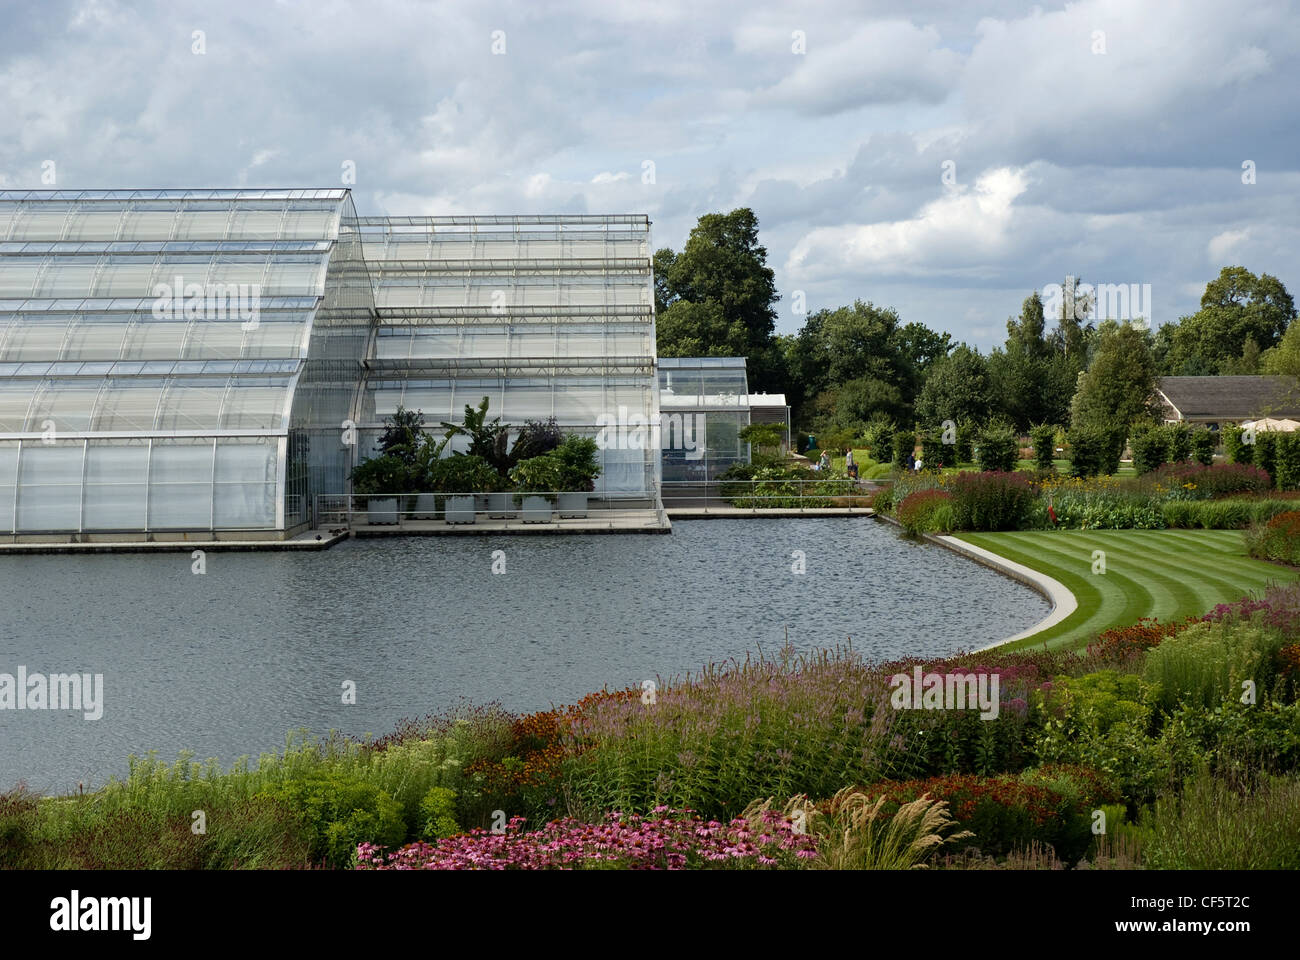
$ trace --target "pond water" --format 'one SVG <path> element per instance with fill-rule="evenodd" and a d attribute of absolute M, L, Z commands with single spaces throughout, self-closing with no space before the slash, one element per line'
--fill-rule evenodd
<path fill-rule="evenodd" d="M 128 754 L 156 750 L 169 761 L 183 748 L 224 762 L 280 747 L 289 729 L 383 735 L 402 719 L 445 709 L 463 698 L 525 712 L 573 701 L 592 690 L 675 676 L 762 648 L 774 654 L 786 638 L 800 651 L 851 641 L 870 658 L 945 654 L 981 646 L 1022 630 L 1047 614 L 1048 603 L 1029 589 L 941 548 L 903 540 L 891 526 L 864 518 L 679 520 L 671 535 L 436 537 L 348 541 L 324 552 L 207 553 L 205 574 L 194 575 L 189 553 L 0 556 L 0 672 L 103 674 L 103 717 L 93 721 L 74 711 L 0 709 L 0 790 L 23 780 L 33 789 L 60 793 L 125 773 Z M 343 704 L 343 683 L 355 683 L 356 704 Z M 791 572 L 801 550 L 807 572 Z"/>

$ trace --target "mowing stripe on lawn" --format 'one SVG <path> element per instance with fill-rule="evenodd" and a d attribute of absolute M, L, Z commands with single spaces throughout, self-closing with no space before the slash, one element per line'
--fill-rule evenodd
<path fill-rule="evenodd" d="M 1294 580 L 1296 572 L 1246 557 L 1240 530 L 1030 531 L 955 535 L 962 539 L 1056 578 L 1074 593 L 1080 608 L 1063 622 L 1005 648 L 1084 646 L 1109 627 L 1129 625 L 1141 617 L 1156 617 L 1165 622 L 1204 614 L 1217 603 L 1229 603 L 1262 590 L 1271 582 Z M 1092 574 L 1092 551 L 1106 552 L 1106 575 Z"/>

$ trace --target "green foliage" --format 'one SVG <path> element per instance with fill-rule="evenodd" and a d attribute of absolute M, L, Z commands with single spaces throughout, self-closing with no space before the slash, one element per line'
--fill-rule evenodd
<path fill-rule="evenodd" d="M 421 839 L 434 840 L 456 835 L 463 832 L 456 820 L 456 791 L 443 787 L 435 787 L 430 789 L 420 802 L 420 813 L 423 823 L 420 835 Z"/>
<path fill-rule="evenodd" d="M 470 441 L 467 454 L 481 458 L 499 475 L 504 475 L 509 469 L 510 459 L 506 449 L 509 439 L 509 428 L 497 417 L 487 421 L 489 398 L 485 395 L 477 409 L 466 404 L 462 424 L 455 424 L 443 421 L 440 425 L 446 431 L 445 438 L 448 443 L 456 436 L 466 437 Z"/>
<path fill-rule="evenodd" d="M 977 458 L 980 471 L 997 471 L 1008 472 L 1014 469 L 1018 457 L 1019 437 L 1013 428 L 1003 423 L 992 423 L 985 426 L 979 435 Z"/>
<path fill-rule="evenodd" d="M 1203 771 L 1190 780 L 1179 795 L 1172 794 L 1158 799 L 1148 815 L 1141 820 L 1145 829 L 1142 851 L 1145 866 L 1151 869 L 1182 870 L 1300 870 L 1300 777 L 1261 777 L 1242 788 Z"/>
<path fill-rule="evenodd" d="M 1126 435 L 1130 424 L 1148 412 L 1150 399 L 1154 395 L 1156 368 L 1146 332 L 1132 325 L 1106 321 L 1099 328 L 1099 342 L 1097 353 L 1090 366 L 1080 379 L 1072 404 L 1071 424 L 1075 427 L 1107 431 L 1117 427 Z"/>
<path fill-rule="evenodd" d="M 1238 426 L 1228 426 L 1223 431 L 1223 440 L 1227 459 L 1233 463 L 1250 464 L 1254 463 L 1254 445 L 1242 443 L 1243 429 Z"/>
<path fill-rule="evenodd" d="M 1133 457 L 1134 468 L 1139 475 L 1149 473 L 1170 459 L 1170 434 L 1159 426 L 1149 426 L 1135 432 L 1130 441 Z"/>
<path fill-rule="evenodd" d="M 916 434 L 910 430 L 899 429 L 893 435 L 893 456 L 892 461 L 895 466 L 906 466 L 908 456 L 913 453 L 916 445 Z"/>
<path fill-rule="evenodd" d="M 1287 503 L 1288 509 L 1276 512 L 1267 519 L 1256 519 L 1246 534 L 1246 548 L 1249 555 L 1258 559 L 1291 564 L 1300 564 L 1300 512 L 1294 511 L 1295 503 Z"/>
<path fill-rule="evenodd" d="M 1051 424 L 1043 424 L 1032 427 L 1029 433 L 1034 453 L 1034 462 L 1036 471 L 1054 472 L 1055 442 L 1057 427 Z"/>
<path fill-rule="evenodd" d="M 388 793 L 372 784 L 358 779 L 338 776 L 284 782 L 266 792 L 266 798 L 282 803 L 298 814 L 302 825 L 310 834 L 312 859 L 334 867 L 346 867 L 352 862 L 357 844 L 367 842 L 390 846 L 399 845 L 406 838 L 406 827 L 400 806 Z"/>
<path fill-rule="evenodd" d="M 424 429 L 424 418 L 422 412 L 409 410 L 399 405 L 394 414 L 384 420 L 385 430 L 379 441 L 380 455 L 396 457 L 409 466 L 415 464 L 420 448 L 430 440 Z"/>
<path fill-rule="evenodd" d="M 897 519 L 907 532 L 914 535 L 930 532 L 951 532 L 953 520 L 952 499 L 948 493 L 935 489 L 922 489 L 909 494 L 899 503 L 897 510 Z"/>
<path fill-rule="evenodd" d="M 1087 477 L 1113 474 L 1117 471 L 1123 444 L 1123 432 L 1112 427 L 1072 427 L 1069 433 L 1072 475 L 1079 477 Z"/>
<path fill-rule="evenodd" d="M 768 448 L 774 450 L 779 448 L 785 437 L 785 429 L 782 424 L 772 423 L 752 423 L 739 431 L 739 439 L 757 448 Z"/>
<path fill-rule="evenodd" d="M 1168 439 L 1168 458 L 1171 462 L 1180 463 L 1190 460 L 1192 456 L 1192 434 L 1187 424 L 1181 422 L 1167 425 L 1163 428 Z"/>
<path fill-rule="evenodd" d="M 936 471 L 944 464 L 951 465 L 954 459 L 951 445 L 943 443 L 942 434 L 939 430 L 930 429 L 921 435 L 922 451 L 922 457 L 926 470 Z"/>
<path fill-rule="evenodd" d="M 773 271 L 766 265 L 767 250 L 759 242 L 757 218 L 752 209 L 741 207 L 726 213 L 702 214 L 679 254 L 665 247 L 654 255 L 657 351 L 659 356 L 676 357 L 736 356 L 748 358 L 749 387 L 754 390 L 781 390 L 779 351 L 774 336 L 776 313 L 774 306 L 779 299 Z"/>
<path fill-rule="evenodd" d="M 1170 712 L 1180 701 L 1214 708 L 1226 700 L 1237 701 L 1242 697 L 1245 681 L 1253 681 L 1258 699 L 1265 699 L 1278 676 L 1277 653 L 1287 642 L 1281 631 L 1266 624 L 1262 619 L 1226 618 L 1222 621 L 1199 623 L 1165 640 L 1148 652 L 1144 667 L 1144 677 L 1159 688 L 1158 704 Z"/>
<path fill-rule="evenodd" d="M 510 470 L 509 477 L 518 490 L 528 492 L 588 492 L 594 489 L 594 480 L 601 473 L 597 455 L 598 448 L 595 439 L 571 434 L 550 453 L 522 461 Z"/>
<path fill-rule="evenodd" d="M 1254 463 L 1268 474 L 1273 481 L 1273 486 L 1277 486 L 1277 474 L 1276 459 L 1278 434 L 1270 431 L 1255 432 L 1254 451 Z"/>
<path fill-rule="evenodd" d="M 967 420 L 959 420 L 957 424 L 956 437 L 953 454 L 954 464 L 965 464 L 973 461 L 973 448 L 977 431 L 974 422 Z"/>
<path fill-rule="evenodd" d="M 1265 352 L 1262 362 L 1267 371 L 1275 366 L 1269 352 L 1279 341 L 1296 315 L 1294 301 L 1278 278 L 1266 274 L 1256 275 L 1240 265 L 1222 268 L 1220 275 L 1206 286 L 1199 310 L 1191 316 L 1183 317 L 1171 333 L 1169 350 L 1164 360 L 1164 373 L 1172 375 L 1214 375 L 1228 372 L 1225 368 L 1245 354 L 1248 339 Z"/>
<path fill-rule="evenodd" d="M 951 352 L 935 361 L 928 371 L 916 405 L 917 416 L 924 422 L 941 422 L 945 420 L 960 422 L 967 420 L 983 421 L 989 416 L 991 405 L 990 385 L 986 359 L 965 344 L 959 344 Z"/>
<path fill-rule="evenodd" d="M 491 492 L 502 487 L 502 478 L 489 462 L 476 455 L 470 454 L 456 454 L 434 461 L 430 466 L 427 481 L 428 491 L 440 493 L 458 493 Z"/>
<path fill-rule="evenodd" d="M 1202 427 L 1193 431 L 1191 435 L 1192 458 L 1204 466 L 1209 466 L 1213 464 L 1214 453 L 1217 443 L 1217 437 L 1211 430 Z"/>
<path fill-rule="evenodd" d="M 954 477 L 949 488 L 952 498 L 953 523 L 956 529 L 974 531 L 1011 530 L 1021 529 L 1029 525 L 1033 507 L 1037 501 L 1037 494 L 1025 476 L 1016 473 L 988 472 L 973 473 L 963 471 Z"/>
<path fill-rule="evenodd" d="M 418 492 L 422 486 L 419 473 L 414 466 L 395 454 L 388 454 L 364 460 L 353 469 L 350 477 L 354 493 L 360 495 L 388 494 Z"/>
<path fill-rule="evenodd" d="M 1300 433 L 1290 432 L 1277 434 L 1275 442 L 1275 482 L 1278 490 L 1291 490 L 1300 489 Z"/>
<path fill-rule="evenodd" d="M 886 418 L 877 418 L 868 422 L 864 430 L 863 438 L 867 449 L 871 457 L 877 461 L 887 463 L 893 459 L 894 424 Z"/>

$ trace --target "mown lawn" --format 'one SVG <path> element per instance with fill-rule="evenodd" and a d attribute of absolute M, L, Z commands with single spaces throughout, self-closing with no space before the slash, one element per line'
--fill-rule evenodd
<path fill-rule="evenodd" d="M 1131 624 L 1141 617 L 1156 617 L 1163 622 L 1203 614 L 1218 603 L 1235 601 L 1250 593 L 1261 591 L 1269 582 L 1295 579 L 1296 571 L 1252 559 L 1245 554 L 1242 533 L 1236 530 L 1074 530 L 958 534 L 961 539 L 1056 578 L 1075 594 L 1079 606 L 1075 613 L 1055 626 L 1003 648 L 1084 646 L 1109 627 Z M 1092 573 L 1096 550 L 1104 551 L 1105 573 Z"/>

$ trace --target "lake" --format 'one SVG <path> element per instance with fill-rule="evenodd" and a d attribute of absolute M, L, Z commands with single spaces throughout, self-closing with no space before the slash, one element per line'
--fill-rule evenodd
<path fill-rule="evenodd" d="M 324 552 L 207 553 L 205 574 L 194 575 L 189 553 L 0 556 L 0 672 L 103 674 L 103 717 L 87 721 L 80 712 L 0 710 L 0 790 L 25 780 L 31 789 L 52 793 L 92 787 L 127 770 L 127 754 L 156 750 L 169 761 L 183 748 L 228 762 L 282 746 L 290 729 L 383 735 L 403 719 L 445 709 L 463 698 L 525 712 L 573 701 L 594 690 L 683 675 L 709 662 L 779 649 L 786 636 L 799 651 L 851 642 L 870 659 L 944 655 L 985 645 L 1024 629 L 1049 613 L 1049 603 L 1026 587 L 939 547 L 902 539 L 893 526 L 865 518 L 678 520 L 671 535 L 435 537 L 348 541 Z M 343 704 L 343 684 L 355 684 L 356 704 Z M 795 574 L 799 550 L 807 572 Z"/>

